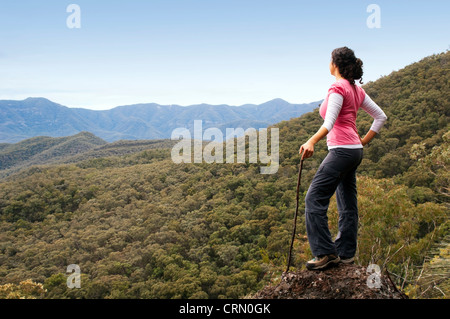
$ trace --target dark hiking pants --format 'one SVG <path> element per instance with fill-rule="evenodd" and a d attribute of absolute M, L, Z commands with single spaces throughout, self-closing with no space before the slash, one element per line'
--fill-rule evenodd
<path fill-rule="evenodd" d="M 318 256 L 330 254 L 335 254 L 345 257 L 352 257 L 356 254 L 357 241 L 358 217 L 356 175 L 356 170 L 362 160 L 363 154 L 363 149 L 356 149 L 337 148 L 330 149 L 328 154 L 321 164 L 315 175 L 307 193 L 305 200 L 305 213 L 307 234 L 311 250 L 314 256 Z M 336 191 L 337 204 L 339 215 L 339 231 L 334 242 L 332 240 L 328 225 L 328 221 L 327 212 L 330 199 Z"/>

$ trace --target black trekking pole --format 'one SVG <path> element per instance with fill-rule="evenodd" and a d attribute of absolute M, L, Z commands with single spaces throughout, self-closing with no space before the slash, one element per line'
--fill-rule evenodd
<path fill-rule="evenodd" d="M 303 166 L 303 162 L 304 160 L 302 158 L 300 165 L 300 169 L 299 169 L 297 186 L 296 193 L 296 208 L 294 217 L 294 221 L 292 237 L 290 247 L 286 272 L 286 274 L 289 270 L 291 261 L 291 257 L 293 246 L 296 230 L 297 218 L 298 214 L 299 202 L 299 189 L 301 182 L 301 177 Z"/>

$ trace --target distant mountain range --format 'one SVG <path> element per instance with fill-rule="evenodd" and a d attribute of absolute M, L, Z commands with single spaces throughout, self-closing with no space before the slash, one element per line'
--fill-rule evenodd
<path fill-rule="evenodd" d="M 90 132 L 110 143 L 118 140 L 165 139 L 170 138 L 173 130 L 179 127 L 184 127 L 193 130 L 194 120 L 203 120 L 203 129 L 214 127 L 221 129 L 225 132 L 225 128 L 264 128 L 281 121 L 297 117 L 318 107 L 321 101 L 305 104 L 291 104 L 281 99 L 275 99 L 259 105 L 247 104 L 240 106 L 200 104 L 190 106 L 168 105 L 159 105 L 154 103 L 120 106 L 109 110 L 99 111 L 77 108 L 70 108 L 53 102 L 44 98 L 28 98 L 22 101 L 8 100 L 0 100 L 0 143 L 15 143 L 30 138 L 40 136 L 61 137 L 74 135 L 81 132 Z"/>

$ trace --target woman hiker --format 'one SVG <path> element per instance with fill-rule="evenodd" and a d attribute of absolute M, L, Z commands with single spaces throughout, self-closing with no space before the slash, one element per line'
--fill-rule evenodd
<path fill-rule="evenodd" d="M 332 75 L 336 77 L 336 81 L 329 90 L 326 98 L 320 107 L 320 114 L 324 121 L 323 126 L 299 149 L 299 154 L 303 153 L 302 160 L 311 157 L 314 152 L 314 145 L 327 135 L 328 154 L 319 167 L 311 183 L 305 199 L 305 209 L 306 227 L 308 239 L 312 253 L 315 257 L 306 264 L 307 269 L 312 270 L 324 269 L 331 264 L 341 263 L 352 263 L 356 252 L 357 242 L 358 219 L 356 171 L 362 160 L 363 154 L 363 147 L 371 141 L 380 130 L 387 119 L 386 115 L 378 105 L 374 103 L 361 87 L 354 84 L 357 79 L 362 85 L 363 62 L 357 58 L 352 50 L 346 47 L 334 49 L 329 67 Z M 330 199 L 336 191 L 336 196 L 339 215 L 338 234 L 333 243 L 328 225 L 327 211 Z M 362 139 L 358 134 L 356 126 L 357 111 L 360 107 L 375 119 L 368 133 Z"/>

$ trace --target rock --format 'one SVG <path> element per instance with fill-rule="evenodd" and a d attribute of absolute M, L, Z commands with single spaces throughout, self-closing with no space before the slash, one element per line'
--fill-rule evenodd
<path fill-rule="evenodd" d="M 315 271 L 303 270 L 296 272 L 292 272 L 282 275 L 281 280 L 278 284 L 265 287 L 253 296 L 254 299 L 403 299 L 408 298 L 394 286 L 385 274 L 371 273 L 367 272 L 366 268 L 362 266 L 338 264 L 337 266 L 321 271 Z"/>

